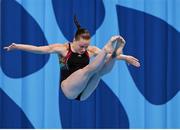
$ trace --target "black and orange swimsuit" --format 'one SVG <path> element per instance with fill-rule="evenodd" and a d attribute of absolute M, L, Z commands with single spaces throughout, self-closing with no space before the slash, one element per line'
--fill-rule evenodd
<path fill-rule="evenodd" d="M 61 82 L 71 75 L 74 72 L 78 70 L 83 68 L 89 64 L 90 60 L 88 52 L 86 51 L 82 54 L 81 55 L 77 53 L 75 53 L 71 50 L 71 46 L 69 42 L 68 46 L 69 44 L 69 49 L 67 55 L 64 57 L 60 59 L 61 69 L 61 80 L 60 80 Z M 75 99 L 79 100 L 81 95 L 80 95 Z"/>

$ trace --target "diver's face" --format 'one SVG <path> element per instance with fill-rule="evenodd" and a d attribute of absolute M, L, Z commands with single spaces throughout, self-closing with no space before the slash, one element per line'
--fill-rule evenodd
<path fill-rule="evenodd" d="M 77 44 L 76 49 L 77 53 L 82 54 L 85 52 L 90 44 L 90 39 L 88 40 L 80 38 L 80 39 L 75 42 L 77 43 L 76 46 Z"/>

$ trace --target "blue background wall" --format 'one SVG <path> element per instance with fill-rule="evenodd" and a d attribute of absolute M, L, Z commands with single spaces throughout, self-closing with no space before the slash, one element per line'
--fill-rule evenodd
<path fill-rule="evenodd" d="M 80 0 L 1 0 L 1 29 L 0 46 L 1 50 L 0 63 L 0 128 L 180 128 L 180 97 L 179 93 L 180 85 L 180 24 L 179 8 L 180 4 L 180 0 L 148 0 L 150 1 L 141 0 Z M 136 68 L 128 65 L 123 61 L 117 61 L 111 73 L 103 77 L 96 91 L 87 100 L 82 102 L 67 100 L 59 88 L 59 69 L 58 58 L 56 54 L 46 55 L 40 55 L 19 51 L 6 52 L 2 48 L 13 42 L 22 43 L 39 46 L 55 43 L 63 43 L 68 41 L 72 41 L 76 29 L 73 23 L 73 15 L 76 14 L 82 26 L 86 28 L 91 32 L 92 38 L 91 44 L 102 48 L 107 41 L 112 35 L 119 34 L 125 38 L 127 43 L 124 49 L 124 54 L 132 55 L 138 58 L 141 63 L 141 68 Z"/>

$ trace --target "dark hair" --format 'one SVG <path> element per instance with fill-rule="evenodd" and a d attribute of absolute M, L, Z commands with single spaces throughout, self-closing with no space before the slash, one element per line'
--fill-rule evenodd
<path fill-rule="evenodd" d="M 81 38 L 88 40 L 90 39 L 90 34 L 88 30 L 84 28 L 81 28 L 81 27 L 78 21 L 76 16 L 74 16 L 74 22 L 77 28 L 77 30 L 75 34 L 75 40 L 79 40 Z"/>

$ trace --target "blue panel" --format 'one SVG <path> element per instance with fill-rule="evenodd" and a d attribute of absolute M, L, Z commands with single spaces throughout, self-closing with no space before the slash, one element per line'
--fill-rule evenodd
<path fill-rule="evenodd" d="M 177 60 L 180 54 L 180 33 L 171 26 L 166 23 L 160 19 L 150 15 L 133 9 L 127 8 L 121 6 L 117 6 L 117 10 L 119 27 L 120 33 L 126 38 L 127 44 L 124 50 L 125 54 L 130 54 L 136 56 L 140 61 L 142 65 L 141 67 L 137 69 L 130 67 L 128 67 L 133 78 L 140 91 L 148 101 L 154 104 L 163 104 L 167 102 L 176 95 L 179 90 L 180 86 L 180 80 L 177 79 L 180 77 L 180 69 L 176 69 L 180 67 L 180 60 Z M 124 26 L 125 23 L 129 26 Z"/>
<path fill-rule="evenodd" d="M 68 100 L 63 94 L 61 90 L 60 91 L 60 97 L 59 101 L 61 118 L 62 124 L 62 128 L 129 128 L 129 123 L 127 115 L 122 105 L 119 101 L 118 99 L 102 80 L 101 81 L 98 87 L 94 93 L 86 101 L 82 101 Z"/>
<path fill-rule="evenodd" d="M 0 88 L 0 128 L 10 128 L 8 129 L 17 128 L 29 128 L 33 129 L 33 126 L 32 125 L 27 118 L 20 108 L 3 92 Z"/>
<path fill-rule="evenodd" d="M 99 26 L 101 25 L 104 19 L 105 13 L 104 6 L 102 0 L 52 0 L 54 11 L 58 25 L 65 37 L 70 41 L 72 41 L 76 30 L 75 23 L 74 25 L 73 19 L 74 15 L 76 15 L 80 24 L 82 27 L 87 29 L 90 31 L 91 35 L 94 35 Z"/>
<path fill-rule="evenodd" d="M 43 67 L 48 60 L 49 59 L 49 55 L 41 55 L 24 52 L 20 51 L 15 51 L 7 52 L 2 48 L 5 46 L 11 45 L 9 44 L 13 42 L 20 43 L 26 43 L 32 45 L 40 46 L 43 45 L 47 45 L 47 42 L 44 36 L 42 31 L 39 26 L 34 20 L 18 3 L 13 0 L 2 0 L 1 3 L 1 28 L 2 33 L 1 42 L 1 57 L 3 62 L 1 62 L 1 66 L 4 73 L 8 76 L 13 78 L 17 78 L 24 77 L 37 71 Z"/>

